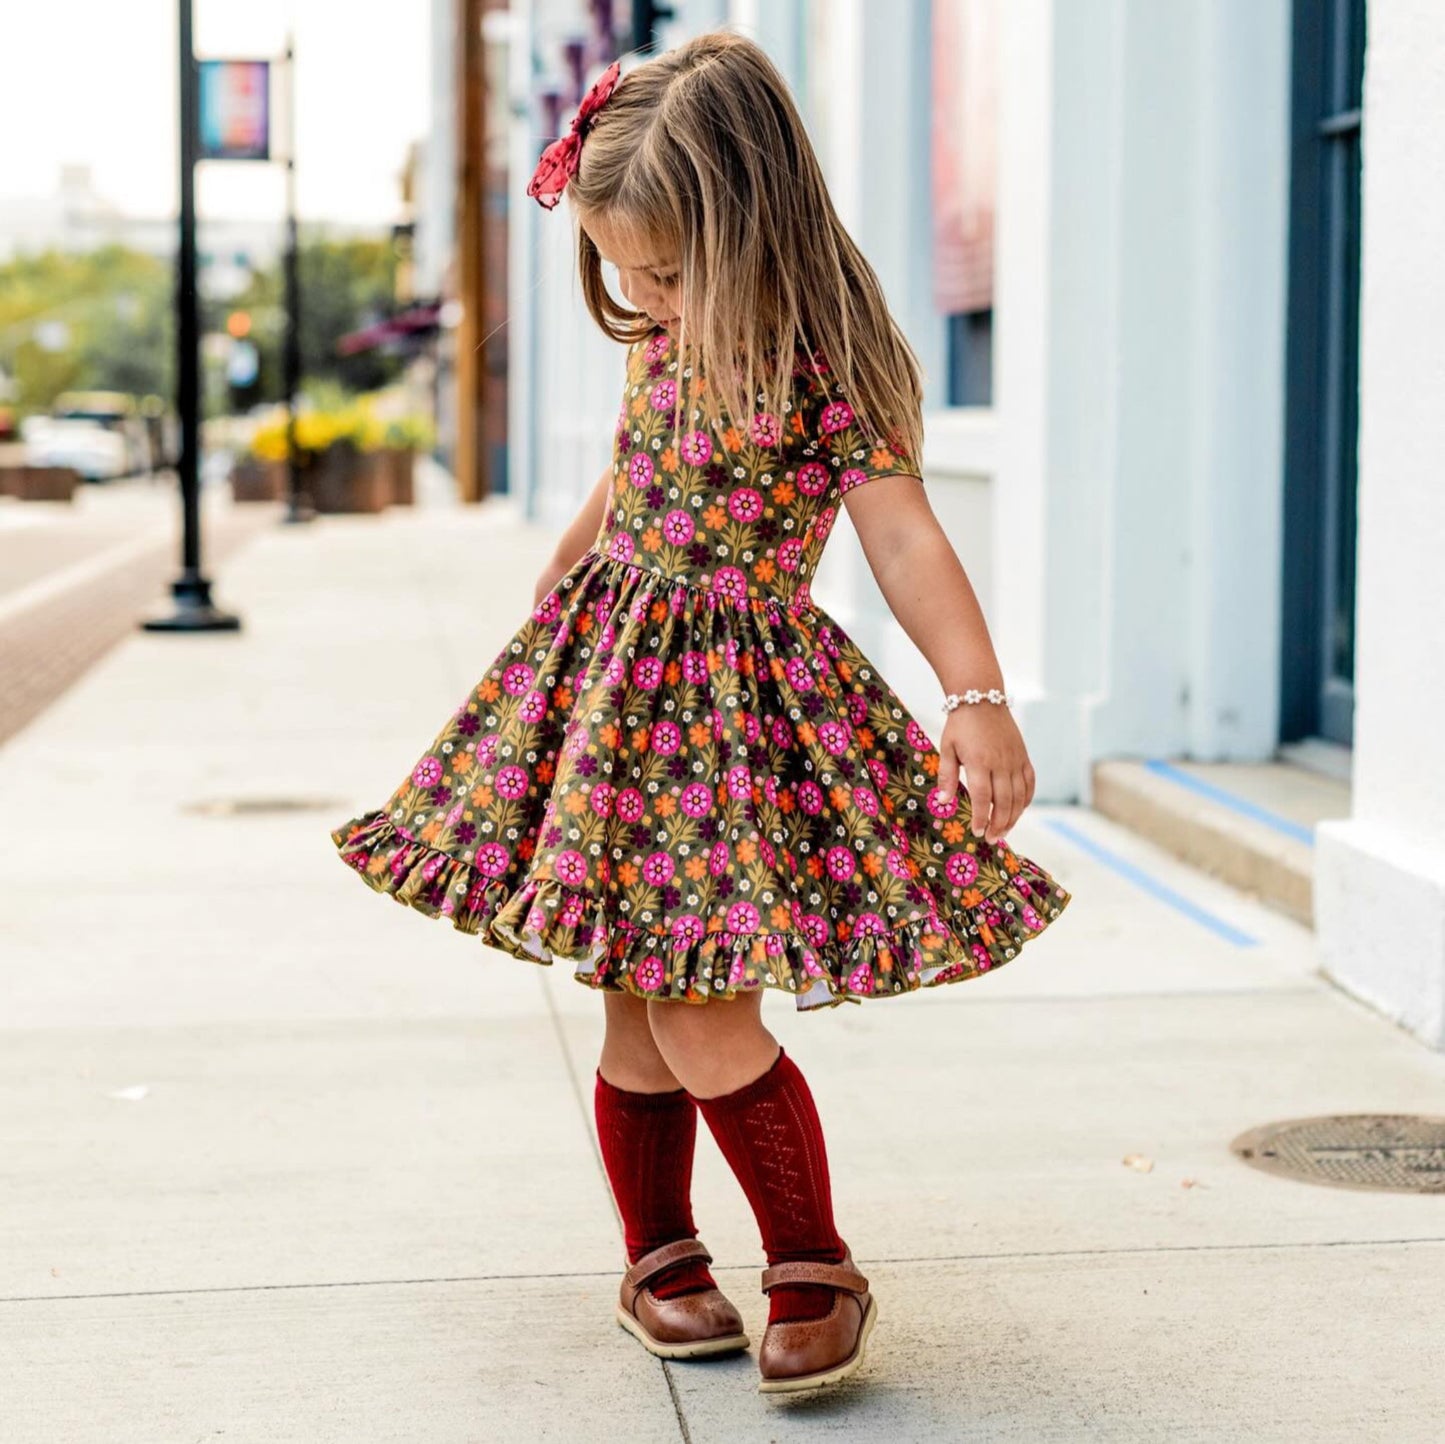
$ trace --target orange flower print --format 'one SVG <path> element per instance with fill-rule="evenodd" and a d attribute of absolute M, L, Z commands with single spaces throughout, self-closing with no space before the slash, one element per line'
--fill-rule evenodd
<path fill-rule="evenodd" d="M 495 701 L 500 694 L 500 688 L 497 682 L 491 678 L 487 678 L 478 685 L 477 694 L 480 700 L 487 703 Z"/>
<path fill-rule="evenodd" d="M 723 527 L 728 519 L 725 509 L 717 505 L 711 505 L 703 512 L 703 521 L 709 530 L 715 531 Z"/>
<path fill-rule="evenodd" d="M 655 552 L 659 550 L 663 540 L 661 531 L 656 528 L 649 528 L 642 533 L 641 542 L 644 549 L 649 552 Z"/>

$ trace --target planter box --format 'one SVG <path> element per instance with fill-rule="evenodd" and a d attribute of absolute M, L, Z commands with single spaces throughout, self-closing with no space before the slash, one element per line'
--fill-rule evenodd
<path fill-rule="evenodd" d="M 395 505 L 410 506 L 414 504 L 414 474 L 415 452 L 409 448 L 385 448 L 382 454 L 385 458 L 391 486 L 391 502 Z"/>
<path fill-rule="evenodd" d="M 332 514 L 378 513 L 392 501 L 392 482 L 385 456 L 380 452 L 358 452 L 349 446 L 334 446 L 319 455 L 308 477 L 308 488 L 317 512 Z"/>
<path fill-rule="evenodd" d="M 73 502 L 75 491 L 79 483 L 79 474 L 73 468 L 63 467 L 12 466 L 0 468 L 0 493 L 13 496 L 22 501 Z"/>
<path fill-rule="evenodd" d="M 263 461 L 247 457 L 234 466 L 230 477 L 233 499 L 238 503 L 282 501 L 287 497 L 287 463 L 279 461 Z"/>

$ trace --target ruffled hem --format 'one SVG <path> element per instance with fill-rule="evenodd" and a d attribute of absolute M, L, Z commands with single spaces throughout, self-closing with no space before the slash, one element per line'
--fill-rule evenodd
<path fill-rule="evenodd" d="M 453 926 L 512 956 L 537 963 L 572 962 L 576 980 L 597 990 L 700 1003 L 765 986 L 794 994 L 799 1011 L 901 995 L 926 987 L 967 980 L 1002 967 L 1064 912 L 1072 895 L 1027 858 L 1014 857 L 1010 884 L 970 906 L 953 908 L 954 922 L 946 926 L 935 911 L 889 929 L 818 944 L 799 931 L 731 932 L 708 925 L 702 936 L 644 928 L 607 912 L 604 899 L 570 888 L 554 877 L 534 872 L 515 887 L 503 878 L 487 877 L 473 864 L 420 842 L 378 809 L 355 819 L 330 833 L 342 858 L 376 891 L 433 918 L 448 917 Z"/>

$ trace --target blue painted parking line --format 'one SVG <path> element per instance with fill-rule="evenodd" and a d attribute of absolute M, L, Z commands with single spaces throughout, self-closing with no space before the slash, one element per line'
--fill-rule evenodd
<path fill-rule="evenodd" d="M 1313 828 L 1284 817 L 1221 787 L 1160 759 L 1147 759 L 1144 765 L 1152 772 L 1189 789 L 1240 814 L 1309 845 L 1314 845 Z"/>
<path fill-rule="evenodd" d="M 1260 940 L 1236 927 L 1157 879 L 1146 871 L 1109 849 L 1068 823 L 1051 818 L 1044 818 L 1046 825 L 1163 903 L 1173 908 L 1237 947 L 1256 947 Z"/>

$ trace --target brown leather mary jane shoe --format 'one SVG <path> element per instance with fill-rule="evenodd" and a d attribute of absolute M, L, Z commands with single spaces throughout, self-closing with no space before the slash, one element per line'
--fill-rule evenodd
<path fill-rule="evenodd" d="M 664 1358 L 685 1358 L 707 1356 L 744 1350 L 750 1345 L 738 1310 L 718 1288 L 700 1291 L 668 1299 L 658 1299 L 646 1285 L 667 1268 L 694 1257 L 710 1264 L 712 1256 L 697 1238 L 673 1241 L 647 1253 L 630 1266 L 622 1280 L 617 1315 L 618 1323 L 654 1354 Z"/>
<path fill-rule="evenodd" d="M 849 1376 L 862 1364 L 865 1346 L 877 1317 L 877 1305 L 869 1291 L 868 1280 L 856 1270 L 849 1251 L 841 1265 L 801 1261 L 785 1261 L 762 1271 L 762 1288 L 765 1294 L 782 1284 L 822 1284 L 836 1290 L 831 1312 L 820 1318 L 768 1324 L 759 1350 L 760 1392 L 798 1392 L 818 1389 Z"/>

